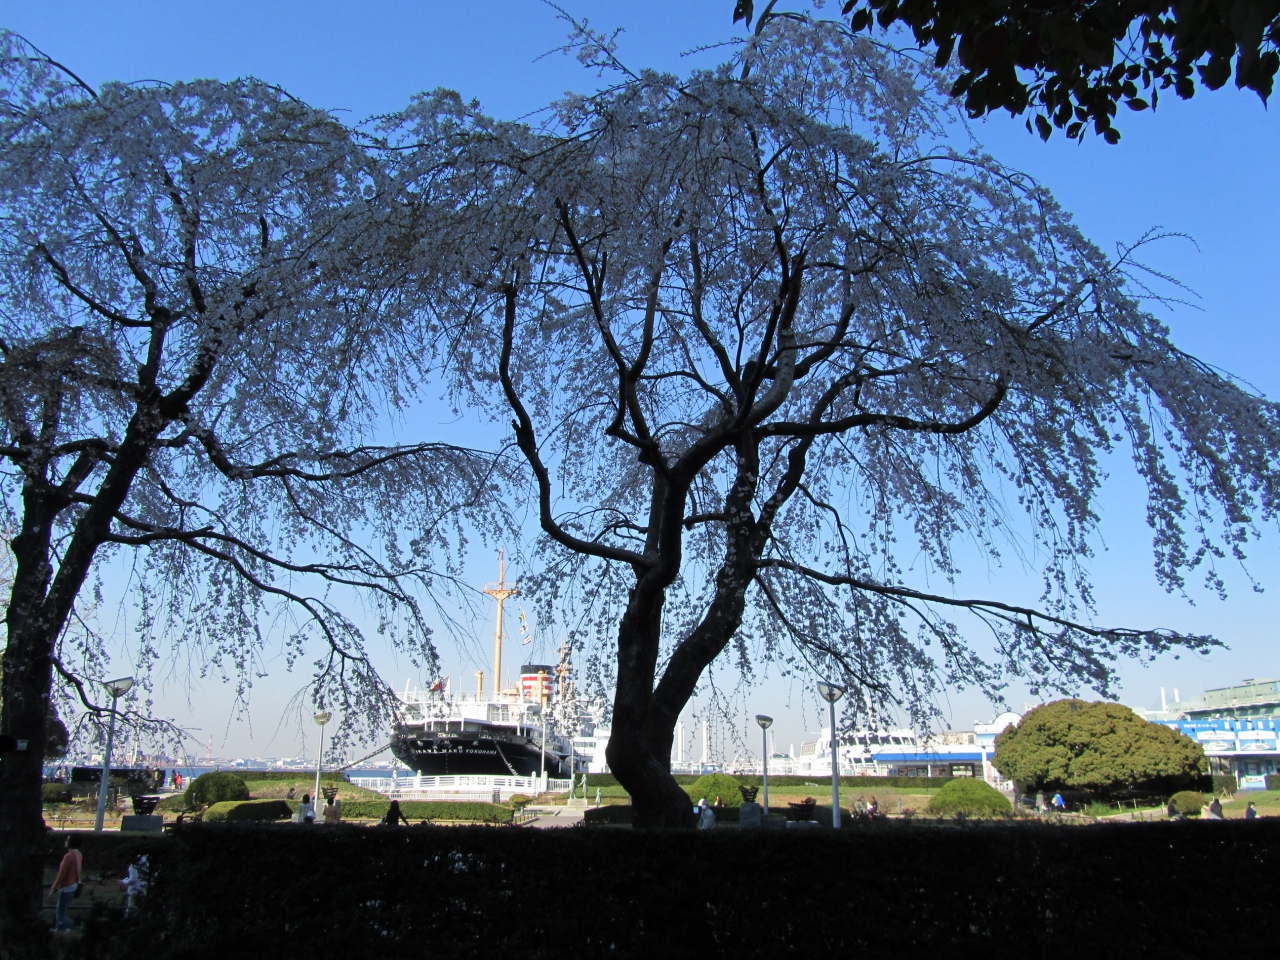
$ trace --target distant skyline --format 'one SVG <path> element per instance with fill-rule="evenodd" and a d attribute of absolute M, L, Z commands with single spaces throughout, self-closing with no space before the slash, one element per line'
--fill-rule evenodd
<path fill-rule="evenodd" d="M 567 90 L 589 88 L 599 81 L 570 57 L 550 52 L 564 42 L 566 27 L 538 0 L 496 0 L 474 4 L 420 2 L 172 4 L 155 0 L 119 0 L 111 4 L 49 0 L 37 4 L 0 1 L 0 25 L 15 30 L 93 85 L 109 80 L 171 80 L 254 75 L 351 121 L 403 107 L 414 93 L 443 85 L 480 100 L 487 112 L 510 120 L 538 109 Z M 1181 102 L 1168 95 L 1156 111 L 1119 117 L 1123 140 L 1114 148 L 1091 138 L 1078 145 L 1056 134 L 1047 145 L 1025 131 L 1022 120 L 998 116 L 972 125 L 973 133 L 995 156 L 1048 186 L 1089 237 L 1109 252 L 1155 229 L 1191 238 L 1161 240 L 1143 259 L 1187 285 L 1192 306 L 1158 310 L 1183 348 L 1241 378 L 1272 398 L 1280 395 L 1276 306 L 1280 301 L 1280 179 L 1275 176 L 1280 127 L 1254 96 L 1229 88 Z M 1165 594 L 1154 582 L 1142 494 L 1127 464 L 1118 460 L 1102 504 L 1101 554 L 1093 564 L 1099 622 L 1165 626 L 1214 633 L 1232 647 L 1205 657 L 1164 658 L 1149 666 L 1122 664 L 1123 702 L 1158 707 L 1160 686 L 1191 696 L 1250 677 L 1280 676 L 1275 631 L 1280 615 L 1280 540 L 1273 531 L 1251 549 L 1250 573 L 1265 592 L 1255 593 L 1246 575 L 1225 563 L 1230 599 L 1223 603 L 1193 583 L 1187 600 Z M 158 710 L 200 729 L 199 740 L 215 737 L 215 755 L 294 755 L 304 742 L 315 752 L 310 717 L 281 716 L 306 674 L 274 674 L 254 689 L 252 722 L 232 719 L 232 694 L 216 681 L 171 681 L 158 694 Z M 684 51 L 733 39 L 730 0 L 636 4 L 596 0 L 565 5 L 600 28 L 623 27 L 619 55 L 632 66 L 681 71 L 721 60 L 724 50 L 682 57 Z M 743 720 L 758 711 L 774 714 L 780 750 L 821 721 L 807 683 L 774 678 L 742 702 Z M 493 628 L 486 601 L 467 650 L 441 646 L 445 672 L 462 679 L 487 666 Z M 972 594 L 1015 593 L 1033 601 L 1037 586 L 1014 569 L 990 570 L 975 559 L 957 589 Z M 943 704 L 957 730 L 994 716 L 998 710 L 969 690 Z M 471 562 L 476 583 L 490 578 L 487 548 L 476 548 Z M 389 655 L 381 664 L 392 685 L 402 686 L 407 668 Z M 1015 686 L 1007 699 L 1015 710 L 1032 697 Z M 519 665 L 521 653 L 508 645 L 508 662 Z M 547 636 L 540 645 L 553 650 L 557 638 Z"/>

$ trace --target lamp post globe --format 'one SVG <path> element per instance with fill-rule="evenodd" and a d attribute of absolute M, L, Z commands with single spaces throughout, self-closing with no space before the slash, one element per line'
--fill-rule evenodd
<path fill-rule="evenodd" d="M 838 737 L 837 737 L 835 703 L 847 692 L 841 686 L 825 681 L 818 681 L 817 688 L 819 695 L 828 702 L 831 737 L 829 745 L 831 751 L 832 789 L 833 802 L 832 817 L 832 825 L 835 830 L 841 827 L 841 814 L 839 800 Z"/>
<path fill-rule="evenodd" d="M 320 711 L 313 715 L 314 722 L 320 726 L 320 746 L 317 758 L 317 765 L 315 781 L 315 787 L 312 797 L 313 810 L 319 810 L 318 800 L 320 793 L 320 781 L 323 750 L 324 728 L 333 716 L 329 711 Z"/>
<path fill-rule="evenodd" d="M 766 715 L 756 715 L 755 719 L 762 730 L 762 786 L 763 798 L 762 803 L 763 815 L 767 817 L 769 808 L 768 789 L 768 763 L 769 755 L 767 737 L 767 731 L 773 722 L 773 718 Z"/>
<path fill-rule="evenodd" d="M 102 683 L 111 698 L 108 735 L 103 760 L 98 802 L 95 821 L 95 831 L 101 831 L 103 827 L 106 801 L 109 782 L 110 760 L 113 747 L 117 700 L 128 692 L 134 682 L 134 678 L 126 677 Z"/>

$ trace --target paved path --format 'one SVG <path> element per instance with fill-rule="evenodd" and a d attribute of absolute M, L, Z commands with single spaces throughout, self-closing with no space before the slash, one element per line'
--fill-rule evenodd
<path fill-rule="evenodd" d="M 570 809 L 564 806 L 531 806 L 527 809 L 537 814 L 538 818 L 527 825 L 542 829 L 569 827 L 577 826 L 582 822 L 584 810 L 580 809 Z"/>

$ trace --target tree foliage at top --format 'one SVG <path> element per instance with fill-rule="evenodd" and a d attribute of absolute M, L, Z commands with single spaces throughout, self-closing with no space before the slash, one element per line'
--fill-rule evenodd
<path fill-rule="evenodd" d="M 1142 719 L 1129 708 L 1115 703 L 1068 699 L 1046 704 L 1029 711 L 1017 727 L 1011 727 L 997 736 L 994 764 L 1004 777 L 1042 789 L 1078 789 L 1103 792 L 1144 785 L 1166 787 L 1190 784 L 1209 770 L 1201 745 L 1174 729 Z"/>
<path fill-rule="evenodd" d="M 1017 116 L 1031 109 L 1036 131 L 1046 140 L 1055 126 L 1072 138 L 1082 138 L 1090 126 L 1109 143 L 1117 143 L 1120 135 L 1113 123 L 1120 104 L 1137 111 L 1157 106 L 1160 91 L 1171 90 L 1184 100 L 1194 96 L 1197 80 L 1212 91 L 1224 86 L 1234 73 L 1236 86 L 1256 92 L 1265 103 L 1269 99 L 1280 60 L 1280 5 L 1273 0 L 1204 0 L 1195 4 L 1168 0 L 1024 0 L 997 3 L 990 0 L 844 0 L 842 10 L 852 31 L 900 24 L 910 29 L 919 45 L 933 47 L 938 67 L 956 61 L 960 71 L 951 88 L 952 96 L 962 97 L 971 118 L 1003 109 Z M 733 18 L 751 24 L 756 4 L 751 0 L 736 0 Z M 778 15 L 771 0 L 759 16 L 758 27 Z"/>
<path fill-rule="evenodd" d="M 460 365 L 475 399 L 509 421 L 536 495 L 544 573 L 532 592 L 616 673 L 609 765 L 634 798 L 638 823 L 684 818 L 685 797 L 668 775 L 674 724 L 710 665 L 723 654 L 748 673 L 769 662 L 826 675 L 857 691 L 850 723 L 868 702 L 904 705 L 924 721 L 937 683 L 974 684 L 994 695 L 1009 674 L 1052 687 L 1110 687 L 1112 659 L 1214 642 L 1173 630 L 1116 628 L 1092 623 L 1088 571 L 1104 455 L 1125 446 L 1147 488 L 1158 578 L 1171 589 L 1245 543 L 1280 504 L 1280 422 L 1275 405 L 1179 350 L 1147 305 L 1131 251 L 1110 259 L 1083 237 L 1046 191 L 985 155 L 951 149 L 936 75 L 835 25 L 778 19 L 728 64 L 684 78 L 624 71 L 610 90 L 561 103 L 553 128 L 534 130 L 495 122 L 450 94 L 422 98 L 398 122 L 403 189 L 434 202 L 421 260 L 433 273 L 421 293 L 457 320 Z M 959 549 L 976 546 L 998 564 L 1007 546 L 1044 574 L 1039 604 L 958 595 Z M 953 617 L 967 611 L 992 642 L 972 643 Z M 606 42 L 584 36 L 586 58 L 616 66 Z M 458 264 L 448 298 L 439 277 L 449 257 Z"/>

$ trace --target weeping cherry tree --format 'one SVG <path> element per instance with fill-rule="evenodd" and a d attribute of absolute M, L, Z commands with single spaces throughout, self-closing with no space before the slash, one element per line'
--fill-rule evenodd
<path fill-rule="evenodd" d="M 86 582 L 115 557 L 127 563 L 139 612 L 139 668 L 180 657 L 249 684 L 266 654 L 313 658 L 312 699 L 382 732 L 392 702 L 365 652 L 370 629 L 434 670 L 434 654 L 420 604 L 456 572 L 451 559 L 434 569 L 428 558 L 458 547 L 488 516 L 491 459 L 440 443 L 388 444 L 388 417 L 408 410 L 430 349 L 430 326 L 386 289 L 385 248 L 396 222 L 380 193 L 386 181 L 364 143 L 331 117 L 257 81 L 90 88 L 8 34 L 0 42 L 0 417 L 3 498 L 15 564 L 6 618 L 1 731 L 27 747 L 0 760 L 0 870 L 6 943 L 35 926 L 40 879 L 42 750 L 53 685 L 78 693 L 86 710 L 103 710 L 106 696 L 75 663 L 101 664 L 102 656 L 77 656 L 64 642 Z"/>
<path fill-rule="evenodd" d="M 775 19 L 724 66 L 683 77 L 624 71 L 606 44 L 584 34 L 587 57 L 623 72 L 603 93 L 565 100 L 542 130 L 497 124 L 445 94 L 422 99 L 402 119 L 421 144 L 401 182 L 451 197 L 450 255 L 456 258 L 459 356 L 479 399 L 510 424 L 537 498 L 543 568 L 538 588 L 549 612 L 599 625 L 576 642 L 611 646 L 615 685 L 608 764 L 633 798 L 637 825 L 688 824 L 688 800 L 669 774 L 675 722 L 710 667 L 721 656 L 747 672 L 768 661 L 820 674 L 853 690 L 858 709 L 896 707 L 924 721 L 940 684 L 976 686 L 994 697 L 1011 675 L 1038 687 L 1111 689 L 1115 660 L 1216 643 L 1175 630 L 1097 625 L 1087 572 L 1104 456 L 1126 449 L 1147 491 L 1158 581 L 1175 591 L 1197 567 L 1216 583 L 1215 560 L 1241 550 L 1277 507 L 1280 428 L 1275 405 L 1176 348 L 1154 314 L 1131 251 L 1110 258 L 1085 239 L 1045 189 L 977 151 L 954 148 L 939 80 L 893 52 L 819 23 Z M 963 549 L 999 560 L 1011 543 L 1039 570 L 1040 596 L 964 596 L 957 577 Z"/>

